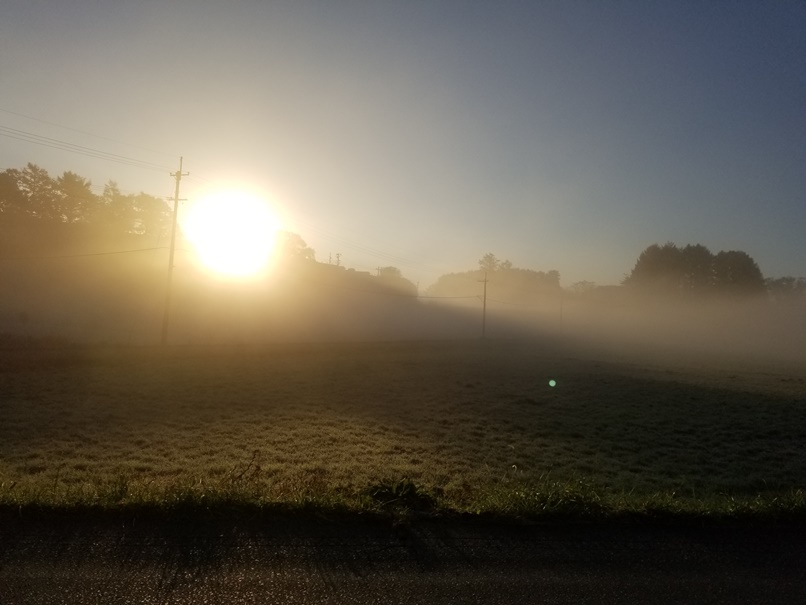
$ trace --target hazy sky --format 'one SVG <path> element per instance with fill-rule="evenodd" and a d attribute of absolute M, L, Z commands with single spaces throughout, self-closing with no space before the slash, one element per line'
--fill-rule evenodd
<path fill-rule="evenodd" d="M 125 191 L 170 196 L 180 154 L 191 176 L 182 181 L 182 195 L 191 201 L 219 181 L 237 182 L 267 192 L 323 262 L 340 251 L 344 265 L 366 270 L 393 264 L 424 288 L 444 272 L 471 269 L 486 251 L 522 267 L 560 270 L 564 286 L 582 280 L 616 284 L 633 266 L 640 251 L 652 242 L 701 243 L 714 250 L 742 249 L 754 256 L 766 276 L 806 275 L 806 3 L 799 1 L 717 2 L 355 1 L 201 1 L 3 0 L 0 35 L 0 134 L 29 133 L 162 166 L 156 169 L 135 167 L 0 136 L 0 170 L 35 162 L 55 176 L 68 169 L 91 179 L 98 192 L 109 178 Z"/>

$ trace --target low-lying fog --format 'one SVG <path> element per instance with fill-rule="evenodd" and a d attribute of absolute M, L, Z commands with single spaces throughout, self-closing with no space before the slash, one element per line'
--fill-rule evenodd
<path fill-rule="evenodd" d="M 315 268 L 278 270 L 270 279 L 258 282 L 220 281 L 194 271 L 176 271 L 173 282 L 168 339 L 169 344 L 253 343 L 285 341 L 479 339 L 484 328 L 488 339 L 523 338 L 554 343 L 560 341 L 623 353 L 642 347 L 673 353 L 689 351 L 806 362 L 806 305 L 802 299 L 788 302 L 772 301 L 765 296 L 704 298 L 697 300 L 642 295 L 626 287 L 597 288 L 583 293 L 570 293 L 555 287 L 530 298 L 528 305 L 502 301 L 490 283 L 484 321 L 482 287 L 479 283 L 477 297 L 455 299 L 417 297 L 416 292 L 393 282 L 384 283 L 373 276 L 317 263 Z M 4 291 L 0 307 L 0 332 L 9 345 L 38 341 L 152 345 L 160 342 L 166 286 L 163 256 L 155 254 L 154 263 L 101 256 L 89 269 L 86 259 L 66 260 L 36 267 L 8 265 L 2 268 Z"/>

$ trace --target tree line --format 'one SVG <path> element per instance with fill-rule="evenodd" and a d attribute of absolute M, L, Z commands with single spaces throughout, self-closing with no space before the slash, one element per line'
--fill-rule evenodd
<path fill-rule="evenodd" d="M 93 193 L 91 181 L 69 170 L 54 178 L 44 169 L 33 163 L 28 163 L 26 167 L 21 169 L 10 168 L 0 173 L 0 216 L 5 224 L 12 221 L 21 222 L 34 220 L 41 224 L 81 226 L 118 234 L 138 235 L 157 240 L 166 235 L 171 226 L 171 211 L 164 200 L 144 193 L 124 194 L 112 179 L 104 185 L 101 195 Z"/>
<path fill-rule="evenodd" d="M 137 246 L 167 245 L 172 220 L 171 209 L 165 200 L 145 193 L 124 194 L 113 180 L 108 181 L 99 194 L 94 193 L 91 181 L 71 171 L 54 177 L 36 164 L 29 163 L 22 169 L 11 168 L 0 172 L 0 247 L 4 253 L 35 252 L 47 253 L 60 249 L 90 246 L 100 241 Z M 806 296 L 806 279 L 793 277 L 765 278 L 755 260 L 747 252 L 732 250 L 713 253 L 703 244 L 680 246 L 670 242 L 662 245 L 652 244 L 641 252 L 632 270 L 623 281 L 623 285 L 635 291 L 651 292 L 667 296 L 714 294 L 751 295 L 767 292 L 773 299 L 786 300 Z M 498 296 L 504 300 L 523 302 L 560 289 L 560 274 L 556 270 L 542 271 L 516 267 L 508 260 L 501 260 L 492 253 L 487 253 L 479 260 L 477 269 L 443 275 L 424 292 L 431 296 L 478 296 L 479 282 L 485 279 L 494 287 Z M 298 234 L 282 233 L 280 256 L 314 262 L 314 252 Z M 403 283 L 404 278 L 397 267 L 382 267 L 377 276 L 391 283 Z M 582 293 L 596 287 L 592 282 L 581 282 L 571 287 L 571 292 Z"/>
<path fill-rule="evenodd" d="M 652 244 L 641 252 L 631 273 L 624 278 L 623 284 L 629 288 L 666 295 L 699 295 L 722 294 L 741 296 L 759 295 L 766 292 L 776 299 L 798 297 L 806 294 L 806 279 L 793 277 L 765 278 L 756 261 L 747 252 L 734 250 L 713 253 L 703 244 L 688 245 L 680 247 L 670 242 L 663 245 Z"/>
<path fill-rule="evenodd" d="M 114 180 L 108 180 L 100 194 L 94 193 L 91 181 L 71 171 L 66 171 L 60 176 L 52 177 L 45 169 L 29 162 L 26 167 L 6 169 L 0 173 L 0 250 L 10 255 L 84 251 L 107 252 L 103 247 L 114 243 L 114 247 L 168 246 L 172 221 L 172 211 L 166 200 L 141 192 L 137 194 L 124 194 Z M 283 231 L 278 234 L 279 256 L 296 261 L 315 261 L 314 252 L 298 234 Z"/>
<path fill-rule="evenodd" d="M 557 270 L 541 271 L 516 267 L 508 260 L 500 260 L 494 253 L 486 253 L 478 262 L 478 269 L 442 275 L 437 281 L 426 290 L 426 295 L 436 297 L 478 297 L 481 291 L 481 284 L 486 282 L 490 296 L 499 302 L 528 304 L 544 298 L 546 294 L 560 292 L 560 274 Z"/>

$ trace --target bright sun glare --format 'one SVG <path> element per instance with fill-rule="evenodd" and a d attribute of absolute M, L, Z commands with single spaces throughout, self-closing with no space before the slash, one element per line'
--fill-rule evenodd
<path fill-rule="evenodd" d="M 191 204 L 183 221 L 183 230 L 187 238 L 192 244 L 202 264 L 208 269 L 220 275 L 235 277 L 246 277 L 256 275 L 269 265 L 275 244 L 277 232 L 280 227 L 279 220 L 266 201 L 252 193 L 236 190 L 226 190 L 211 194 Z"/>

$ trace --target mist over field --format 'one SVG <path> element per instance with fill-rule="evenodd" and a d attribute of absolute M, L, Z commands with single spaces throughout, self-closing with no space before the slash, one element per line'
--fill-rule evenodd
<path fill-rule="evenodd" d="M 618 287 L 581 282 L 563 286 L 561 272 L 549 267 L 523 267 L 489 252 L 429 284 L 415 284 L 395 265 L 356 271 L 338 255 L 322 263 L 300 233 L 254 227 L 258 215 L 248 213 L 231 225 L 233 199 L 199 222 L 193 238 L 181 226 L 174 232 L 168 205 L 147 195 L 123 194 L 111 184 L 97 197 L 84 179 L 66 174 L 56 180 L 32 164 L 0 173 L 0 391 L 4 396 L 0 434 L 0 505 L 96 505 L 240 502 L 251 506 L 311 504 L 377 511 L 395 508 L 538 516 L 557 509 L 575 514 L 670 511 L 704 514 L 789 514 L 804 508 L 803 404 L 806 279 L 765 277 L 751 255 L 739 250 L 712 252 L 703 245 L 652 244 L 639 253 L 634 266 Z"/>
<path fill-rule="evenodd" d="M 637 292 L 623 286 L 593 289 L 579 294 L 556 287 L 533 295 L 527 303 L 507 302 L 493 278 L 488 285 L 485 319 L 481 282 L 468 284 L 476 296 L 427 298 L 376 277 L 320 263 L 280 267 L 266 280 L 242 282 L 213 278 L 198 271 L 178 272 L 173 279 L 168 344 L 190 345 L 285 342 L 468 339 L 486 338 L 562 342 L 604 353 L 641 355 L 648 349 L 674 355 L 697 352 L 738 357 L 806 361 L 806 313 L 802 300 L 779 303 L 764 295 L 677 300 Z M 153 345 L 159 343 L 166 289 L 164 253 L 145 252 L 133 257 L 113 256 L 5 263 L 0 268 L 4 292 L 0 307 L 0 333 L 17 346 L 42 341 L 121 345 Z"/>
<path fill-rule="evenodd" d="M 152 345 L 161 343 L 181 345 L 338 341 L 521 339 L 547 344 L 562 343 L 595 353 L 641 356 L 649 352 L 674 356 L 701 353 L 758 359 L 802 361 L 806 358 L 806 278 L 766 277 L 750 254 L 735 250 L 713 252 L 703 245 L 653 244 L 642 250 L 620 286 L 600 286 L 588 281 L 563 286 L 559 271 L 546 267 L 520 267 L 489 252 L 467 262 L 467 270 L 443 274 L 432 284 L 415 284 L 396 266 L 378 266 L 373 273 L 343 265 L 339 255 L 322 263 L 300 234 L 254 224 L 261 215 L 234 216 L 235 197 L 224 195 L 221 208 L 206 217 L 196 214 L 203 229 L 189 235 L 180 223 L 173 238 L 173 213 L 164 201 L 145 194 L 123 194 L 112 181 L 97 196 L 88 180 L 69 172 L 55 178 L 34 164 L 0 172 L 0 336 L 7 347 L 67 344 Z M 250 264 L 265 250 L 267 262 L 251 275 L 238 274 L 244 263 Z"/>

